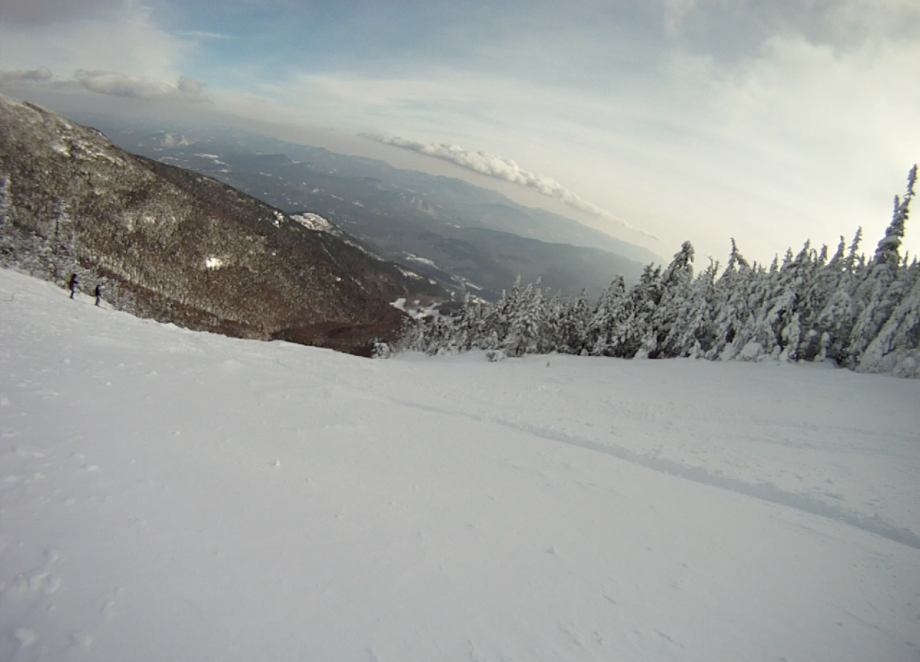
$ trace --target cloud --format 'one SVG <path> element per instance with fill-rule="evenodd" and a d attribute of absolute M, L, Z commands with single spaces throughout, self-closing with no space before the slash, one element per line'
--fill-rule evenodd
<path fill-rule="evenodd" d="M 163 99 L 186 101 L 205 101 L 203 94 L 206 84 L 192 78 L 181 76 L 175 84 L 148 77 L 129 76 L 122 73 L 98 70 L 89 71 L 77 70 L 72 79 L 55 79 L 50 69 L 44 67 L 30 70 L 0 70 L 0 85 L 13 85 L 17 83 L 38 84 L 59 89 L 79 87 L 95 93 L 128 98 L 156 100 Z"/>
<path fill-rule="evenodd" d="M 85 89 L 98 93 L 122 97 L 146 99 L 165 99 L 197 101 L 203 99 L 201 92 L 205 85 L 198 81 L 187 77 L 180 77 L 176 85 L 155 79 L 142 77 L 130 76 L 114 72 L 77 70 L 75 78 Z"/>
<path fill-rule="evenodd" d="M 208 31 L 194 30 L 183 30 L 177 32 L 177 35 L 186 38 L 197 40 L 229 40 L 235 38 L 228 34 Z"/>
<path fill-rule="evenodd" d="M 27 82 L 49 82 L 52 78 L 52 72 L 45 67 L 28 70 L 0 70 L 0 83 L 18 82 L 22 81 Z"/>
<path fill-rule="evenodd" d="M 624 228 L 638 231 L 652 238 L 657 238 L 636 228 L 602 208 L 587 201 L 549 177 L 524 170 L 514 160 L 480 151 L 470 152 L 459 146 L 440 143 L 421 143 L 397 136 L 369 133 L 361 133 L 362 137 L 450 162 L 462 167 L 487 176 L 524 186 L 545 196 L 556 199 L 574 208 L 615 223 Z"/>
<path fill-rule="evenodd" d="M 206 85 L 194 79 L 182 76 L 179 79 L 177 87 L 180 92 L 184 95 L 195 97 L 201 96 L 203 89 Z"/>
<path fill-rule="evenodd" d="M 83 18 L 101 11 L 109 10 L 117 11 L 125 4 L 124 0 L 3 0 L 1 16 L 3 21 L 15 24 L 30 26 L 56 23 Z"/>
<path fill-rule="evenodd" d="M 349 135 L 385 127 L 392 135 L 489 147 L 494 154 L 514 154 L 517 161 L 443 145 L 406 142 L 399 151 L 380 142 L 348 145 L 412 167 L 437 171 L 460 167 L 489 176 L 500 191 L 517 184 L 517 199 L 554 209 L 566 203 L 573 218 L 626 238 L 621 217 L 675 244 L 690 237 L 701 254 L 721 254 L 728 236 L 735 236 L 752 258 L 765 259 L 808 236 L 824 242 L 864 224 L 867 236 L 884 231 L 891 196 L 920 152 L 915 117 L 920 87 L 904 82 L 920 56 L 920 3 L 915 0 L 684 0 L 553 2 L 468 3 L 460 13 L 448 2 L 417 3 L 399 0 L 360 12 L 316 11 L 317 4 L 285 0 L 228 0 L 216 16 L 185 11 L 169 0 L 0 0 L 0 41 L 7 82 L 27 96 L 55 86 L 80 89 L 88 103 L 108 108 L 117 96 L 166 114 L 168 105 L 144 100 L 177 99 L 174 114 L 202 112 L 206 106 L 181 102 L 209 95 L 211 109 L 260 122 L 333 126 Z M 27 73 L 40 66 L 59 72 L 80 68 L 92 76 L 42 81 Z M 208 89 L 180 74 L 207 71 Z M 908 231 L 907 243 L 917 253 L 920 233 Z M 557 181 L 577 186 L 578 196 Z M 536 174 L 550 171 L 559 181 Z"/>
<path fill-rule="evenodd" d="M 129 75 L 174 82 L 187 66 L 188 60 L 196 51 L 197 44 L 194 40 L 178 36 L 157 23 L 150 8 L 142 6 L 138 0 L 0 0 L 0 61 L 5 69 L 29 69 L 45 66 L 55 72 L 79 70 L 88 71 L 119 71 Z"/>

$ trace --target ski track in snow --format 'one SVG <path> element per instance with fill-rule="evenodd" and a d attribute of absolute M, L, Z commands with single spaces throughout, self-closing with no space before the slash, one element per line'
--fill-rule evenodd
<path fill-rule="evenodd" d="M 413 402 L 393 399 L 395 404 L 441 415 L 464 417 L 476 422 L 491 423 L 551 441 L 565 444 L 594 452 L 606 454 L 660 473 L 744 495 L 773 504 L 798 510 L 808 514 L 836 521 L 920 551 L 920 535 L 909 529 L 896 527 L 879 518 L 869 519 L 804 494 L 783 491 L 770 482 L 748 483 L 728 476 L 713 474 L 700 467 L 689 466 L 666 458 L 643 455 L 609 443 L 604 443 L 588 438 L 575 436 L 549 428 L 544 428 L 489 416 L 483 417 L 447 409 L 441 409 Z"/>
<path fill-rule="evenodd" d="M 624 361 L 553 356 L 489 363 L 479 354 L 370 361 L 282 343 L 258 343 L 198 334 L 92 307 L 92 300 L 6 271 L 0 274 L 0 660 L 26 660 L 299 659 L 387 660 L 819 660 L 920 660 L 920 383 L 809 366 Z"/>

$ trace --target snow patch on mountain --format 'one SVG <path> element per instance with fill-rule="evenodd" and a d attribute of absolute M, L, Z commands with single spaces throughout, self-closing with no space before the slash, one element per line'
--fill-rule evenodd
<path fill-rule="evenodd" d="M 302 213 L 290 214 L 290 218 L 307 228 L 312 230 L 330 233 L 336 236 L 342 236 L 344 233 L 336 226 L 327 219 L 317 214 L 310 212 L 304 212 Z"/>
<path fill-rule="evenodd" d="M 422 257 L 405 251 L 404 255 L 404 259 L 426 265 L 431 267 L 438 268 L 437 264 L 433 261 L 427 258 Z"/>

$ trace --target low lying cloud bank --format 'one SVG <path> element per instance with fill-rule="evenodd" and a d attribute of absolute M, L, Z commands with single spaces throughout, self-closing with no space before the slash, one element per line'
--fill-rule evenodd
<path fill-rule="evenodd" d="M 139 99 L 165 99 L 185 101 L 206 101 L 203 91 L 206 85 L 198 80 L 181 76 L 175 84 L 151 78 L 130 76 L 116 72 L 97 70 L 77 70 L 71 79 L 56 79 L 49 69 L 45 67 L 31 70 L 0 70 L 0 84 L 33 83 L 63 88 L 78 86 L 95 93 Z"/>
<path fill-rule="evenodd" d="M 64 22 L 70 20 L 83 18 L 107 11 L 117 11 L 127 4 L 120 0 L 3 0 L 2 19 L 14 25 L 37 26 Z"/>
<path fill-rule="evenodd" d="M 30 82 L 46 82 L 51 80 L 53 76 L 51 71 L 47 68 L 42 67 L 37 69 L 27 70 L 6 70 L 0 71 L 0 83 L 15 82 L 19 82 L 23 81 Z"/>
<path fill-rule="evenodd" d="M 176 85 L 155 79 L 123 75 L 115 72 L 78 70 L 75 75 L 75 80 L 85 88 L 93 92 L 115 96 L 145 99 L 160 99 L 164 98 L 192 100 L 201 100 L 204 84 L 191 78 L 181 77 Z"/>
<path fill-rule="evenodd" d="M 440 143 L 423 143 L 396 136 L 372 133 L 361 133 L 362 137 L 385 144 L 409 150 L 450 162 L 478 173 L 526 187 L 548 197 L 554 198 L 574 208 L 615 223 L 621 227 L 637 231 L 647 236 L 657 238 L 636 228 L 604 209 L 587 201 L 549 177 L 522 169 L 514 160 L 480 151 L 470 152 L 459 146 Z"/>

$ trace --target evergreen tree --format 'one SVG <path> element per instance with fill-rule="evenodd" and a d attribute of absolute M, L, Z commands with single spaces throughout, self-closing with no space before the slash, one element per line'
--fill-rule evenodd
<path fill-rule="evenodd" d="M 660 299 L 651 317 L 651 328 L 647 336 L 646 352 L 650 358 L 666 358 L 684 355 L 685 349 L 682 345 L 689 331 L 690 312 L 698 304 L 692 300 L 693 267 L 694 249 L 689 241 L 685 241 L 679 251 L 661 276 Z"/>
<path fill-rule="evenodd" d="M 587 292 L 583 289 L 579 295 L 569 300 L 557 299 L 550 318 L 548 327 L 552 330 L 553 336 L 549 343 L 550 351 L 578 355 L 588 353 L 588 337 L 591 315 L 591 311 L 587 298 Z"/>
<path fill-rule="evenodd" d="M 817 318 L 817 328 L 821 330 L 820 352 L 823 356 L 834 360 L 838 365 L 845 366 L 848 362 L 848 351 L 853 326 L 858 312 L 854 298 L 858 284 L 863 274 L 864 260 L 858 253 L 863 230 L 859 227 L 844 259 L 840 259 L 835 255 L 828 267 L 836 277 L 836 284 Z M 838 253 L 842 252 L 842 248 L 838 248 Z"/>
<path fill-rule="evenodd" d="M 691 283 L 686 297 L 678 302 L 675 322 L 663 342 L 663 352 L 665 356 L 701 358 L 705 357 L 712 347 L 716 336 L 714 317 L 715 289 L 715 277 L 718 270 L 718 264 L 712 261 L 709 266 Z"/>
<path fill-rule="evenodd" d="M 618 329 L 622 326 L 629 315 L 628 301 L 624 277 L 619 274 L 602 294 L 587 326 L 586 333 L 586 348 L 589 354 L 596 356 L 615 356 Z"/>
<path fill-rule="evenodd" d="M 855 296 L 858 312 L 853 328 L 847 353 L 847 367 L 857 367 L 865 350 L 875 338 L 894 310 L 903 294 L 903 283 L 898 277 L 900 261 L 899 249 L 909 211 L 910 202 L 914 195 L 918 167 L 914 166 L 909 173 L 907 191 L 902 201 L 895 197 L 893 218 L 886 231 L 886 235 L 879 243 L 873 260 L 866 270 L 866 276 L 858 286 Z"/>
<path fill-rule="evenodd" d="M 732 250 L 725 269 L 722 274 L 715 282 L 713 290 L 713 337 L 712 344 L 706 352 L 705 358 L 727 360 L 731 360 L 743 345 L 739 343 L 741 331 L 749 325 L 752 314 L 748 302 L 748 297 L 754 273 L 750 265 L 739 252 L 734 239 L 731 239 Z"/>
<path fill-rule="evenodd" d="M 910 172 L 906 196 L 895 200 L 893 219 L 870 262 L 858 252 L 863 231 L 858 230 L 848 250 L 843 238 L 829 261 L 827 246 L 816 252 L 807 241 L 797 255 L 788 250 L 781 264 L 776 257 L 768 268 L 746 262 L 733 241 L 727 266 L 719 277 L 715 262 L 694 279 L 692 246 L 686 241 L 665 270 L 648 264 L 638 283 L 628 290 L 622 277 L 615 278 L 593 307 L 584 292 L 570 299 L 557 294 L 548 302 L 538 281 L 521 288 L 520 280 L 494 304 L 468 299 L 459 314 L 451 319 L 439 315 L 409 324 L 395 349 L 402 351 L 410 349 L 431 353 L 463 351 L 476 347 L 487 350 L 493 358 L 552 352 L 633 358 L 698 357 L 725 360 L 735 358 L 754 360 L 770 357 L 796 361 L 830 358 L 851 369 L 920 377 L 920 266 L 899 253 L 918 171 Z M 73 248 L 66 235 L 66 211 L 62 209 L 44 241 L 54 255 L 64 255 Z"/>
<path fill-rule="evenodd" d="M 617 331 L 614 346 L 614 356 L 629 358 L 648 356 L 649 352 L 657 349 L 657 334 L 652 324 L 654 315 L 661 298 L 661 267 L 648 264 L 644 269 L 639 281 L 629 292 L 629 314 Z"/>
<path fill-rule="evenodd" d="M 516 294 L 506 313 L 508 320 L 508 329 L 500 347 L 506 355 L 511 357 L 537 353 L 540 348 L 545 316 L 545 308 L 541 289 L 538 280 L 536 284 L 529 283 L 522 292 L 516 282 L 514 290 Z"/>
<path fill-rule="evenodd" d="M 904 377 L 920 377 L 920 265 L 915 262 L 910 268 L 900 270 L 897 289 L 903 293 L 899 302 L 876 337 L 871 341 L 860 359 L 857 369 L 862 372 L 885 372 Z"/>
<path fill-rule="evenodd" d="M 902 201 L 895 195 L 893 218 L 886 231 L 885 237 L 879 241 L 874 260 L 875 264 L 889 264 L 896 270 L 900 264 L 899 246 L 904 235 L 906 222 L 908 218 L 910 203 L 915 194 L 915 186 L 917 178 L 917 167 L 915 164 L 909 172 L 907 190 Z"/>

